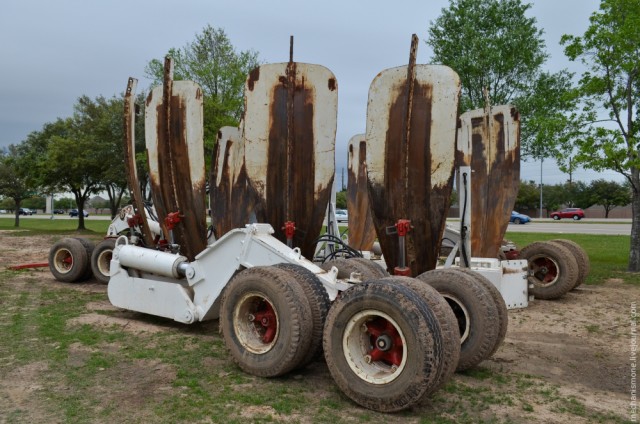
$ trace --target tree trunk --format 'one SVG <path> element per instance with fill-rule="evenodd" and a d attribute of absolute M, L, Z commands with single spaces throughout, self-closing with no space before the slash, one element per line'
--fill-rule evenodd
<path fill-rule="evenodd" d="M 14 227 L 19 227 L 20 220 L 20 216 L 19 211 L 21 203 L 21 199 L 15 199 L 14 197 L 15 207 L 15 212 Z"/>
<path fill-rule="evenodd" d="M 636 169 L 632 169 L 632 222 L 630 242 L 630 248 L 628 268 L 628 272 L 640 272 L 640 170 Z"/>
<path fill-rule="evenodd" d="M 77 229 L 78 231 L 86 229 L 84 221 L 84 207 L 86 198 L 80 194 L 82 193 L 73 191 L 78 209 L 78 227 Z"/>

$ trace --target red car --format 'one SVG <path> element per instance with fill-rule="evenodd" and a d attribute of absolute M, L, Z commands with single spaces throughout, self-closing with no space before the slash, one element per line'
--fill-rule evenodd
<path fill-rule="evenodd" d="M 565 208 L 564 210 L 552 212 L 549 216 L 555 220 L 559 220 L 562 218 L 571 218 L 574 220 L 579 220 L 585 217 L 584 211 L 580 208 Z"/>

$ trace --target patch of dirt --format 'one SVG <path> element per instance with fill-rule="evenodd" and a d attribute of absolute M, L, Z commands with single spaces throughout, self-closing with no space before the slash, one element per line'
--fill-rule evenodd
<path fill-rule="evenodd" d="M 481 370 L 489 370 L 490 376 L 485 379 L 472 374 L 456 374 L 446 389 L 402 415 L 380 415 L 361 409 L 340 395 L 336 398 L 337 390 L 323 362 L 317 362 L 285 379 L 268 381 L 273 385 L 304 384 L 314 392 L 307 411 L 284 414 L 267 405 L 242 406 L 238 418 L 247 422 L 270 417 L 277 421 L 314 421 L 304 413 L 321 413 L 333 402 L 340 402 L 338 413 L 347 421 L 360 421 L 362 416 L 389 422 L 419 422 L 433 416 L 458 421 L 458 416 L 466 414 L 481 420 L 542 423 L 588 423 L 595 414 L 606 422 L 611 417 L 628 419 L 630 375 L 629 349 L 631 325 L 630 304 L 640 300 L 640 289 L 612 279 L 599 286 L 583 286 L 556 301 L 535 300 L 527 309 L 509 310 L 509 327 L 504 344 L 491 359 L 481 364 Z M 10 284 L 19 291 L 61 288 L 105 294 L 104 300 L 86 302 L 86 313 L 67 321 L 68 329 L 87 325 L 99 329 L 114 327 L 134 335 L 173 332 L 185 338 L 183 348 L 186 353 L 198 347 L 188 341 L 189 336 L 219 341 L 216 322 L 188 326 L 114 308 L 106 298 L 106 285 L 92 281 L 76 284 L 58 283 L 45 268 L 12 273 Z M 117 407 L 131 412 L 131 421 L 143 421 L 153 415 L 144 407 L 172 396 L 182 396 L 180 389 L 173 386 L 176 379 L 175 366 L 157 360 L 140 359 L 124 361 L 99 370 L 92 381 L 87 382 L 87 397 L 98 401 L 97 411 Z M 60 417 L 52 417 L 38 396 L 41 389 L 51 383 L 46 360 L 8 369 L 13 361 L 0 361 L 0 376 L 0 410 L 30 408 L 29 417 L 41 421 L 57 421 Z M 46 260 L 49 248 L 58 237 L 8 237 L 0 231 L 0 243 L 7 247 L 0 250 L 0 263 L 6 266 Z M 67 367 L 80 369 L 86 366 L 95 348 L 120 352 L 118 343 L 90 347 L 75 342 L 68 349 Z M 203 357 L 200 366 L 222 379 L 228 379 L 230 358 Z M 499 386 L 499 399 L 489 399 L 477 413 L 478 400 L 469 401 L 467 392 L 480 393 L 479 398 Z M 250 391 L 253 384 L 266 384 L 258 379 L 236 383 L 238 391 Z M 0 297 L 0 306 L 13 313 L 18 307 Z M 0 423 L 5 418 L 0 411 Z"/>

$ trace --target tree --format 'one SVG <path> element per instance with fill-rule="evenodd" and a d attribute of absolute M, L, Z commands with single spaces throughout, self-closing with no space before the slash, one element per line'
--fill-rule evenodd
<path fill-rule="evenodd" d="M 456 71 L 461 78 L 462 92 L 460 107 L 462 111 L 485 107 L 484 89 L 488 89 L 491 104 L 515 104 L 520 110 L 522 150 L 523 155 L 537 158 L 550 157 L 553 153 L 549 141 L 554 139 L 564 130 L 566 119 L 564 112 L 572 103 L 570 93 L 572 75 L 565 71 L 554 74 L 543 72 L 542 67 L 548 57 L 542 37 L 543 32 L 537 28 L 535 18 L 527 18 L 524 13 L 532 6 L 517 0 L 451 0 L 449 9 L 443 9 L 441 14 L 435 21 L 430 23 L 428 44 L 434 49 L 434 62 L 448 65 Z"/>
<path fill-rule="evenodd" d="M 608 218 L 610 211 L 616 207 L 621 206 L 625 206 L 631 203 L 631 193 L 628 185 L 618 183 L 614 181 L 606 181 L 603 179 L 599 179 L 591 182 L 588 190 L 590 194 L 593 204 L 602 205 L 605 211 L 605 218 Z"/>
<path fill-rule="evenodd" d="M 565 45 L 565 53 L 571 61 L 579 60 L 587 67 L 578 84 L 577 93 L 581 102 L 581 108 L 571 117 L 576 129 L 564 147 L 567 157 L 574 154 L 574 159 L 585 168 L 598 171 L 610 169 L 622 174 L 630 184 L 632 196 L 632 223 L 628 269 L 631 272 L 640 272 L 640 154 L 638 110 L 640 106 L 640 63 L 638 59 L 640 47 L 640 0 L 602 0 L 599 11 L 593 13 L 590 18 L 590 24 L 583 36 L 563 35 L 561 43 Z"/>
<path fill-rule="evenodd" d="M 336 192 L 336 208 L 339 209 L 346 209 L 347 207 L 347 194 L 346 190 L 342 190 L 344 191 Z"/>
<path fill-rule="evenodd" d="M 34 187 L 28 177 L 28 171 L 25 165 L 24 157 L 16 146 L 10 145 L 6 153 L 0 152 L 0 196 L 13 200 L 15 207 L 15 215 L 14 226 L 19 228 L 19 209 L 23 200 L 32 196 Z"/>
<path fill-rule="evenodd" d="M 520 181 L 520 184 L 518 193 L 514 208 L 520 212 L 530 210 L 537 209 L 539 205 L 539 186 L 533 181 Z"/>
<path fill-rule="evenodd" d="M 197 82 L 201 87 L 204 93 L 204 131 L 205 147 L 208 151 L 207 157 L 209 160 L 216 139 L 218 130 L 224 126 L 237 126 L 242 116 L 243 110 L 243 93 L 246 77 L 250 71 L 258 65 L 258 54 L 253 51 L 236 51 L 224 30 L 207 25 L 200 34 L 196 34 L 195 41 L 179 49 L 171 48 L 167 55 L 174 59 L 174 80 L 191 80 Z M 147 66 L 144 73 L 157 84 L 162 83 L 163 73 L 163 60 L 153 59 Z"/>

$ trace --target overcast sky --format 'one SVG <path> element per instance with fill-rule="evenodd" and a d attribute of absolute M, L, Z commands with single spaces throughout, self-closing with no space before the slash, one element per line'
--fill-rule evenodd
<path fill-rule="evenodd" d="M 163 57 L 171 47 L 179 48 L 192 41 L 206 25 L 223 28 L 237 50 L 257 50 L 261 61 L 271 63 L 288 61 L 290 34 L 295 36 L 295 61 L 321 64 L 331 69 L 337 78 L 339 87 L 338 126 L 336 144 L 338 173 L 346 164 L 346 145 L 351 136 L 364 132 L 368 86 L 380 70 L 407 64 L 411 33 L 417 33 L 421 40 L 417 63 L 428 63 L 432 54 L 425 42 L 429 25 L 448 4 L 448 0 L 405 1 L 401 0 L 338 1 L 326 0 L 319 2 L 285 0 L 226 2 L 211 0 L 168 1 L 164 0 L 2 0 L 0 18 L 0 147 L 21 142 L 32 131 L 41 129 L 44 123 L 72 115 L 72 106 L 79 96 L 117 95 L 125 90 L 128 76 L 139 78 L 139 90 L 148 87 L 149 81 L 144 79 L 144 67 L 151 59 Z M 577 65 L 566 60 L 558 41 L 562 34 L 582 35 L 587 27 L 590 14 L 598 9 L 599 0 L 534 0 L 529 13 L 543 30 L 550 58 L 545 67 L 553 72 L 566 67 L 579 72 Z M 543 170 L 545 185 L 562 182 L 569 178 L 548 161 Z M 522 180 L 540 180 L 540 163 L 522 163 Z M 577 180 L 589 180 L 593 178 L 620 179 L 616 173 L 596 174 L 579 170 L 573 177 Z"/>

